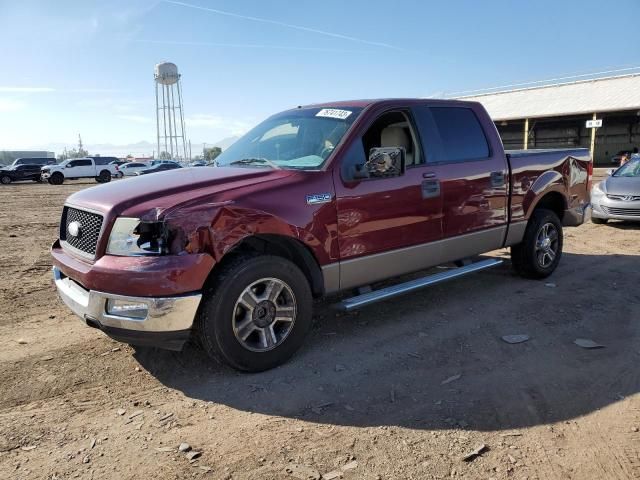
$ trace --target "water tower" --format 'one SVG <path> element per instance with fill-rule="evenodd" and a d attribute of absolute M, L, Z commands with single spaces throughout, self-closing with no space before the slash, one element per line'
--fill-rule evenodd
<path fill-rule="evenodd" d="M 163 62 L 156 65 L 154 75 L 156 91 L 157 143 L 158 154 L 163 151 L 169 153 L 172 159 L 187 160 L 187 153 L 183 106 L 180 77 L 177 66 L 173 63 Z"/>

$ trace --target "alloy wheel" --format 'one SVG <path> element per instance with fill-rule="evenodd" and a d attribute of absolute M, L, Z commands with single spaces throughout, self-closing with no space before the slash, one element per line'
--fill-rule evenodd
<path fill-rule="evenodd" d="M 558 252 L 558 240 L 559 236 L 556 226 L 552 223 L 548 222 L 541 227 L 536 238 L 536 245 L 535 250 L 536 258 L 540 267 L 545 268 L 549 267 L 554 261 Z"/>
<path fill-rule="evenodd" d="M 284 281 L 274 278 L 264 278 L 254 282 L 243 290 L 236 302 L 232 316 L 232 324 L 235 337 L 244 348 L 256 352 L 265 352 L 273 349 L 282 344 L 292 330 L 296 319 L 296 301 L 292 290 Z"/>

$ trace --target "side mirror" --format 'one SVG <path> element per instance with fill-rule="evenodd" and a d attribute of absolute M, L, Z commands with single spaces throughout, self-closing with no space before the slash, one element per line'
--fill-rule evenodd
<path fill-rule="evenodd" d="M 71 166 L 72 165 L 68 164 L 64 167 L 66 168 L 70 168 Z"/>
<path fill-rule="evenodd" d="M 400 147 L 379 147 L 370 149 L 368 160 L 365 165 L 356 170 L 356 178 L 379 178 L 400 176 L 404 174 L 406 166 L 406 153 L 404 148 Z"/>
<path fill-rule="evenodd" d="M 613 173 L 617 170 L 615 169 L 612 169 L 608 170 L 607 174 L 610 176 L 614 174 Z"/>

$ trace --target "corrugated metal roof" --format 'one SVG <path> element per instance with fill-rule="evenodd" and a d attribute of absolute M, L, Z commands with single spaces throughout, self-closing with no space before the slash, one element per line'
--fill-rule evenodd
<path fill-rule="evenodd" d="M 529 118 L 550 117 L 635 109 L 640 109 L 640 74 L 629 75 L 530 88 L 487 94 L 459 97 L 463 100 L 477 101 L 483 104 L 494 121 Z"/>

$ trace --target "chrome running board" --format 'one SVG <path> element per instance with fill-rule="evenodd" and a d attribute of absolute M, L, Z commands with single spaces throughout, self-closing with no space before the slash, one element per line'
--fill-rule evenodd
<path fill-rule="evenodd" d="M 373 303 L 388 299 L 411 292 L 432 285 L 453 279 L 502 264 L 504 260 L 498 259 L 486 259 L 465 266 L 454 268 L 444 272 L 430 275 L 400 284 L 387 287 L 377 290 L 352 297 L 339 302 L 334 306 L 343 311 L 351 311 Z"/>

